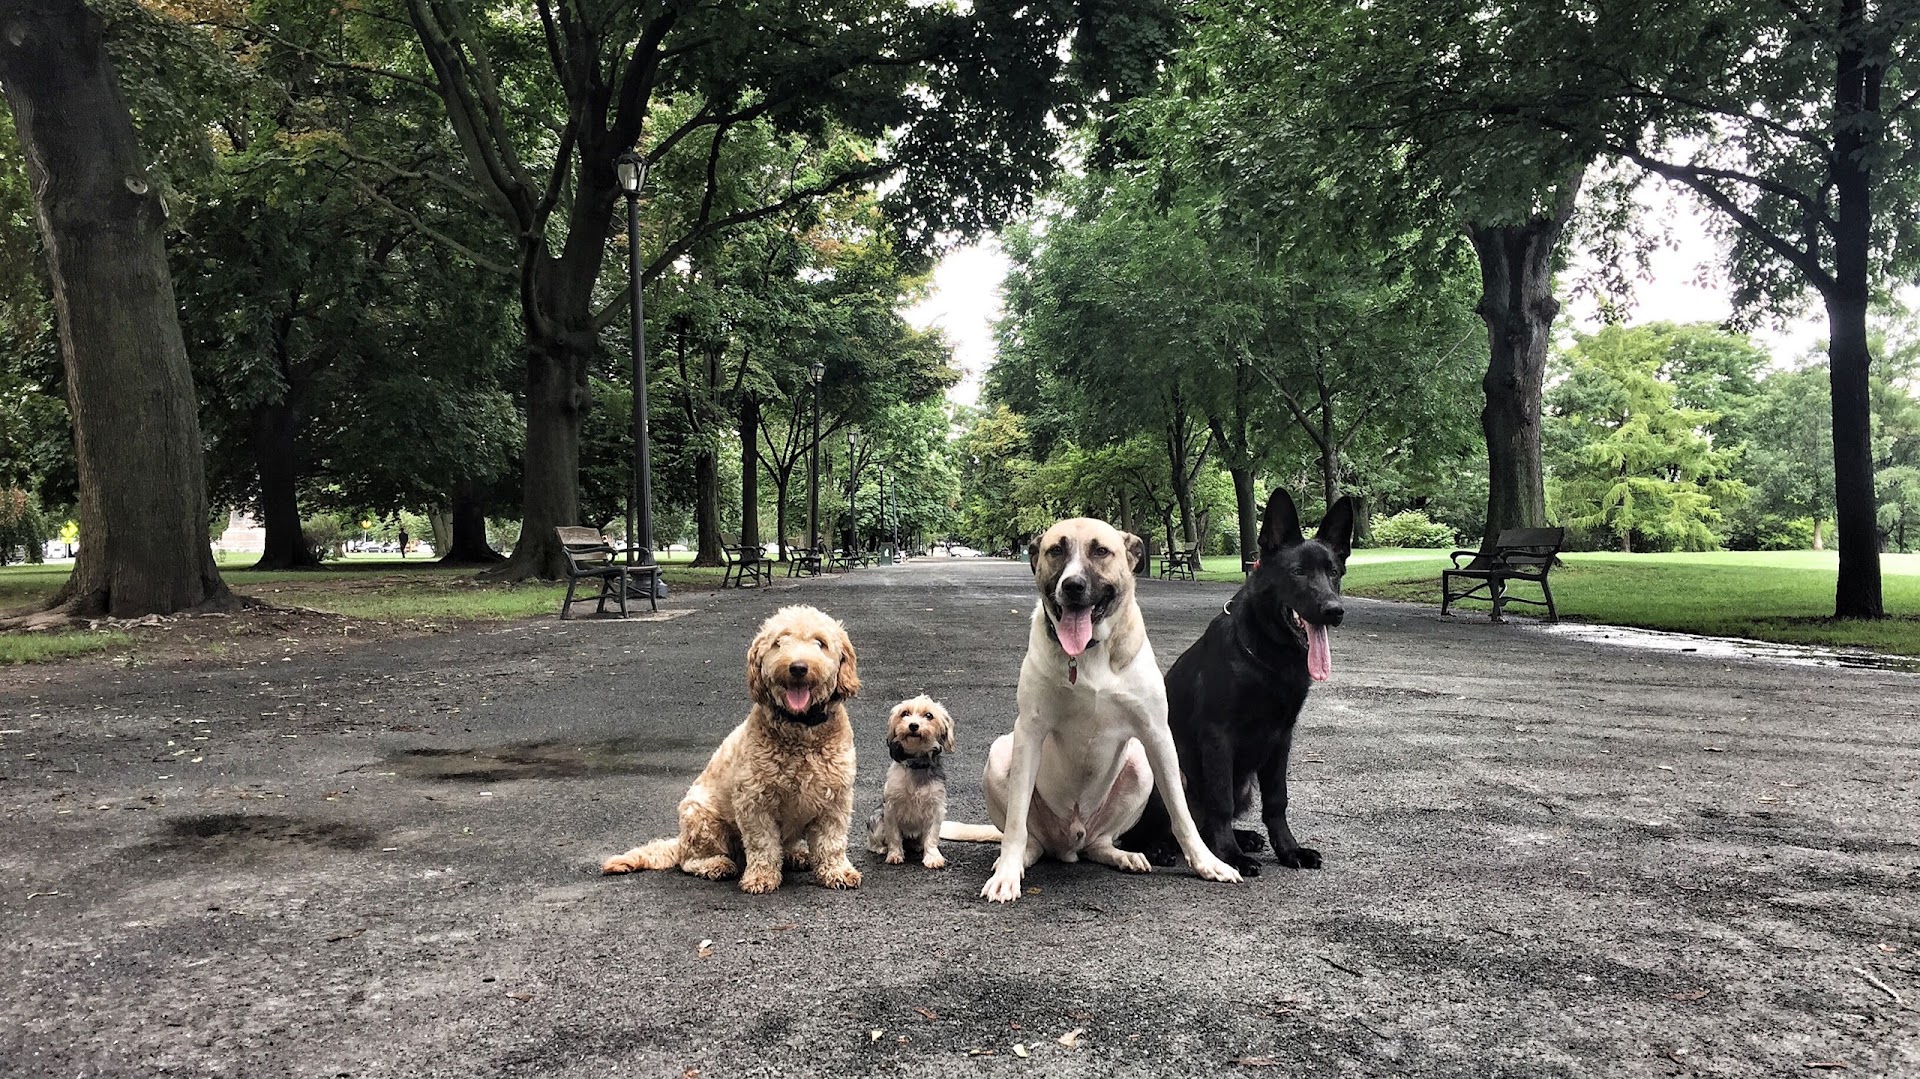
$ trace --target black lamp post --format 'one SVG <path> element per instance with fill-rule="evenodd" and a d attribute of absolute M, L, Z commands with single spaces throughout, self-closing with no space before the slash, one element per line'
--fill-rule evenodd
<path fill-rule="evenodd" d="M 808 369 L 813 393 L 813 430 L 810 465 L 809 512 L 809 545 L 817 557 L 821 551 L 819 528 L 819 456 L 820 434 L 820 388 L 825 369 L 823 361 L 815 360 Z"/>
<path fill-rule="evenodd" d="M 856 554 L 859 549 L 857 516 L 855 507 L 858 479 L 857 448 L 858 428 L 850 427 L 848 431 L 849 461 L 849 489 L 848 493 L 849 513 L 849 538 L 848 555 Z"/>
<path fill-rule="evenodd" d="M 638 201 L 646 176 L 648 165 L 644 156 L 629 150 L 615 160 L 616 178 L 627 199 L 630 273 L 633 370 L 631 433 L 634 443 L 633 483 L 631 495 L 637 519 L 637 545 L 645 553 L 635 552 L 635 540 L 630 536 L 628 558 L 630 563 L 643 556 L 649 564 L 654 560 L 651 506 L 651 480 L 644 328 L 643 269 L 640 250 Z"/>

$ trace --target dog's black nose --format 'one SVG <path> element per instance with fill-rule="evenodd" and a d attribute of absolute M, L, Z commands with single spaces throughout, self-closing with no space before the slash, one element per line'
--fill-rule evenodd
<path fill-rule="evenodd" d="M 909 733 L 918 733 L 920 726 L 917 722 L 911 722 L 908 726 Z"/>
<path fill-rule="evenodd" d="M 1337 627 L 1342 624 L 1344 617 L 1344 607 L 1338 603 L 1322 609 L 1322 622 L 1329 627 Z"/>
<path fill-rule="evenodd" d="M 1059 585 L 1059 590 L 1062 597 L 1067 600 L 1077 602 L 1085 599 L 1088 591 L 1088 583 L 1084 577 L 1075 576 L 1062 579 Z"/>
<path fill-rule="evenodd" d="M 806 675 L 808 669 L 806 664 L 802 662 L 791 663 L 788 669 L 790 674 L 795 677 L 802 677 Z"/>

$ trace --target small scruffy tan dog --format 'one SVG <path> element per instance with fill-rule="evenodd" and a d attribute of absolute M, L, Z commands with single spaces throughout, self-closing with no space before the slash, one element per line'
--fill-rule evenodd
<path fill-rule="evenodd" d="M 769 893 L 781 885 L 783 863 L 802 870 L 811 866 L 818 884 L 832 888 L 856 888 L 862 877 L 848 860 L 846 847 L 852 812 L 855 752 L 845 700 L 856 696 L 860 687 L 855 650 L 841 623 L 811 606 L 781 608 L 761 625 L 747 653 L 747 684 L 752 705 L 748 717 L 724 740 L 678 806 L 679 832 L 605 860 L 601 869 L 608 874 L 679 867 L 688 874 L 716 880 L 739 875 L 742 892 Z"/>
<path fill-rule="evenodd" d="M 922 695 L 898 703 L 890 713 L 886 743 L 893 762 L 886 778 L 882 806 L 870 817 L 868 849 L 884 856 L 887 864 L 903 864 L 906 846 L 912 845 L 921 849 L 921 864 L 930 869 L 942 869 L 947 864 L 937 845 L 945 813 L 946 793 L 941 754 L 955 749 L 952 719 L 945 707 L 927 695 Z"/>

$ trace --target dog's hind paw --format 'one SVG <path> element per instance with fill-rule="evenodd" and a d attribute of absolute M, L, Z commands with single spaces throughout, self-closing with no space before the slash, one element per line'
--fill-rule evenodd
<path fill-rule="evenodd" d="M 1322 855 L 1318 850 L 1304 847 L 1296 847 L 1289 850 L 1275 851 L 1275 862 L 1284 867 L 1300 869 L 1321 869 L 1323 864 Z"/>
<path fill-rule="evenodd" d="M 1248 829 L 1233 829 L 1233 835 L 1240 850 L 1244 854 L 1254 854 L 1265 850 L 1268 844 L 1266 838 L 1256 831 Z"/>

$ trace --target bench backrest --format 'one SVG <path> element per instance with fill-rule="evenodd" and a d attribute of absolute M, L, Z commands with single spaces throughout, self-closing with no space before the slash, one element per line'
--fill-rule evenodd
<path fill-rule="evenodd" d="M 1521 528 L 1500 530 L 1496 540 L 1496 554 L 1505 556 L 1505 560 L 1510 564 L 1551 563 L 1564 542 L 1564 528 Z"/>
<path fill-rule="evenodd" d="M 597 529 L 581 526 L 556 526 L 556 535 L 570 563 L 577 568 L 592 567 L 604 565 L 612 559 L 613 549 Z"/>

